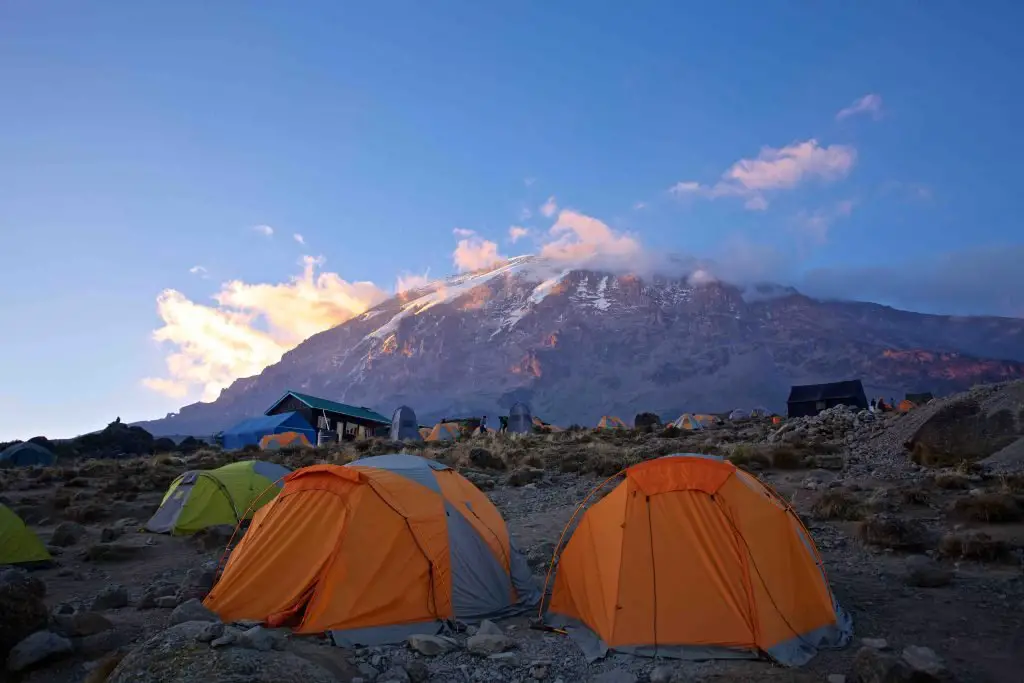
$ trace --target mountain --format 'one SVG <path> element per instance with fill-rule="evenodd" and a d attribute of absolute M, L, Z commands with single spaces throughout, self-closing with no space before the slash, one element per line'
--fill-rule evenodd
<path fill-rule="evenodd" d="M 354 319 L 311 337 L 257 376 L 237 380 L 213 402 L 188 405 L 164 419 L 139 424 L 155 434 L 209 434 L 262 411 L 288 388 L 374 409 L 388 415 L 400 404 L 412 405 L 423 423 L 447 416 L 504 414 L 516 400 L 528 401 L 535 413 L 557 424 L 594 424 L 603 414 L 617 414 L 629 422 L 636 413 L 649 410 L 673 417 L 684 411 L 718 412 L 760 404 L 783 411 L 790 384 L 862 378 L 869 395 L 899 397 L 906 391 L 931 391 L 937 395 L 962 390 L 978 383 L 1024 378 L 1024 320 L 992 317 L 956 317 L 918 314 L 869 303 L 814 300 L 790 288 L 769 285 L 741 288 L 718 282 L 693 285 L 685 278 L 635 276 L 561 268 L 541 258 L 517 257 L 489 271 L 460 276 L 394 297 Z"/>

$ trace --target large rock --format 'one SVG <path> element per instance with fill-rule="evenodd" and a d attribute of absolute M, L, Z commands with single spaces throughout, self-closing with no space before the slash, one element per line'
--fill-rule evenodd
<path fill-rule="evenodd" d="M 54 614 L 53 619 L 55 629 L 63 635 L 71 637 L 81 637 L 90 636 L 114 628 L 113 623 L 103 615 L 93 611 L 87 611 L 68 614 Z"/>
<path fill-rule="evenodd" d="M 184 602 L 193 599 L 203 600 L 212 589 L 214 582 L 214 567 L 203 566 L 205 567 L 195 567 L 188 570 L 177 592 L 177 596 L 180 602 Z"/>
<path fill-rule="evenodd" d="M 856 653 L 848 683 L 910 683 L 912 671 L 909 665 L 900 658 L 896 656 L 871 647 L 863 647 Z"/>
<path fill-rule="evenodd" d="M 448 652 L 457 648 L 457 644 L 453 641 L 447 638 L 441 636 L 425 634 L 415 634 L 408 637 L 407 642 L 410 648 L 426 656 L 437 656 Z"/>
<path fill-rule="evenodd" d="M 75 522 L 70 521 L 66 521 L 59 524 L 54 530 L 49 541 L 51 545 L 62 547 L 72 546 L 82 540 L 87 534 L 85 527 Z"/>
<path fill-rule="evenodd" d="M 206 683 L 210 681 L 221 683 L 336 683 L 337 679 L 331 672 L 304 658 L 287 652 L 275 651 L 266 652 L 238 647 L 211 648 L 208 644 L 198 642 L 197 638 L 205 628 L 204 623 L 181 623 L 160 633 L 134 649 L 123 659 L 108 679 L 106 683 Z"/>
<path fill-rule="evenodd" d="M 7 670 L 11 672 L 19 672 L 51 659 L 57 658 L 72 652 L 73 648 L 72 642 L 66 638 L 50 631 L 43 630 L 35 632 L 17 644 L 10 652 L 7 659 Z"/>
<path fill-rule="evenodd" d="M 506 469 L 506 463 L 501 457 L 494 454 L 489 450 L 481 448 L 472 448 L 469 453 L 469 458 L 473 466 L 485 469 L 500 470 Z"/>
<path fill-rule="evenodd" d="M 110 609 L 117 609 L 125 607 L 129 604 L 129 595 L 128 590 L 125 586 L 118 584 L 111 584 L 102 589 L 94 598 L 92 602 L 91 609 L 95 611 L 100 611 Z"/>
<path fill-rule="evenodd" d="M 979 398 L 969 395 L 953 400 L 938 410 L 921 425 L 905 446 L 912 452 L 913 459 L 920 464 L 937 467 L 954 465 L 963 460 L 974 461 L 986 458 L 1008 446 L 1024 435 L 1024 418 L 1014 408 L 1024 394 L 1024 384 L 1014 383 L 996 390 L 993 395 Z M 1016 400 L 1009 394 L 1018 394 Z"/>
<path fill-rule="evenodd" d="M 177 606 L 171 614 L 169 622 L 171 626 L 188 622 L 213 622 L 220 621 L 219 617 L 207 608 L 197 599 L 191 599 Z"/>
<path fill-rule="evenodd" d="M 22 580 L 13 572 L 6 572 L 5 576 L 15 574 L 14 578 L 0 580 L 0 653 L 0 657 L 5 656 L 18 643 L 33 633 L 46 627 L 49 616 L 48 611 L 38 588 L 34 587 L 31 579 Z"/>
<path fill-rule="evenodd" d="M 177 594 L 178 587 L 166 581 L 162 581 L 150 585 L 142 594 L 137 605 L 137 609 L 151 609 L 157 607 L 159 598 L 173 597 Z"/>
<path fill-rule="evenodd" d="M 474 654 L 482 656 L 487 656 L 503 652 L 510 649 L 514 646 L 514 642 L 508 636 L 489 633 L 479 633 L 468 638 L 466 642 L 466 646 L 468 651 Z"/>

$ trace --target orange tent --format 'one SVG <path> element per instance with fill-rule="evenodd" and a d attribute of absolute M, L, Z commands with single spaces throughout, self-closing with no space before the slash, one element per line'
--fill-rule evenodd
<path fill-rule="evenodd" d="M 310 447 L 311 445 L 306 435 L 300 432 L 289 431 L 281 433 L 264 435 L 260 440 L 259 444 L 261 449 L 266 450 L 277 450 L 286 447 L 300 447 L 298 446 Z"/>
<path fill-rule="evenodd" d="M 910 411 L 917 406 L 909 400 L 905 399 L 898 404 L 897 411 L 905 413 Z"/>
<path fill-rule="evenodd" d="M 819 647 L 844 646 L 852 635 L 852 623 L 833 598 L 810 535 L 789 506 L 753 476 L 714 456 L 678 455 L 647 461 L 626 469 L 622 483 L 586 511 L 560 557 L 546 619 L 550 625 L 566 627 L 591 659 L 604 655 L 608 648 L 638 654 L 676 658 L 756 657 L 761 651 L 782 664 L 798 665 L 808 661 Z"/>
<path fill-rule="evenodd" d="M 437 423 L 431 431 L 425 438 L 426 441 L 440 441 L 457 440 L 461 435 L 461 429 L 459 423 L 455 422 L 445 422 L 443 423 Z"/>
<path fill-rule="evenodd" d="M 273 626 L 289 625 L 302 634 L 330 631 L 336 643 L 370 645 L 401 641 L 413 633 L 435 632 L 444 620 L 505 616 L 540 600 L 527 563 L 512 545 L 504 520 L 488 498 L 460 474 L 437 462 L 410 455 L 386 455 L 357 460 L 346 466 L 318 465 L 301 469 L 286 477 L 280 494 L 257 512 L 248 532 L 233 552 L 205 605 L 226 621 L 252 618 Z"/>
<path fill-rule="evenodd" d="M 619 418 L 614 416 L 604 416 L 598 424 L 597 429 L 605 430 L 606 429 L 629 429 L 625 422 Z"/>

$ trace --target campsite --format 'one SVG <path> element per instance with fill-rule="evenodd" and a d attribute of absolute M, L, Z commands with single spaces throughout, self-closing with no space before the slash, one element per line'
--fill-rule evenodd
<path fill-rule="evenodd" d="M 506 431 L 442 420 L 423 435 L 410 407 L 396 409 L 388 432 L 347 440 L 278 442 L 251 431 L 241 449 L 208 444 L 142 456 L 60 459 L 0 468 L 4 551 L 0 606 L 9 615 L 0 634 L 11 678 L 25 683 L 174 680 L 252 680 L 361 681 L 1007 681 L 1019 672 L 1024 534 L 1024 384 L 1017 381 L 879 414 L 840 401 L 810 416 L 775 416 L 754 407 L 730 417 L 694 413 L 660 424 L 606 416 L 591 428 L 548 426 L 521 404 L 503 421 Z M 142 437 L 114 423 L 92 441 L 110 444 L 117 434 Z M 963 436 L 956 447 L 967 459 L 943 450 L 951 430 Z M 298 423 L 275 422 L 286 433 Z"/>

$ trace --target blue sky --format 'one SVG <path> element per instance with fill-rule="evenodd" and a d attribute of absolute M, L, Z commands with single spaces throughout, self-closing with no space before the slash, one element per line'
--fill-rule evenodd
<path fill-rule="evenodd" d="M 983 12 L 958 2 L 708 2 L 424 3 L 63 3 L 15 0 L 0 5 L 0 224 L 5 259 L 0 274 L 0 439 L 71 435 L 99 427 L 119 415 L 128 421 L 161 415 L 203 395 L 203 377 L 217 381 L 259 366 L 310 330 L 340 321 L 381 294 L 350 283 L 368 280 L 386 294 L 400 273 L 452 273 L 457 239 L 474 259 L 539 250 L 565 236 L 598 249 L 624 235 L 648 254 L 670 250 L 714 258 L 724 276 L 772 277 L 822 295 L 869 299 L 924 311 L 1024 315 L 1019 185 L 1024 105 L 1017 83 L 1024 58 L 1017 32 L 1024 9 L 1012 2 L 986 2 Z M 152 338 L 174 316 L 167 339 L 198 339 L 176 371 L 164 363 L 181 344 Z M 302 256 L 323 257 L 315 272 L 337 275 L 298 283 Z M 279 313 L 295 297 L 308 304 L 292 317 Z M 161 320 L 156 297 L 169 288 L 173 293 Z M 511 226 L 528 228 L 530 235 L 512 245 Z M 540 211 L 549 197 L 566 213 Z M 241 358 L 209 360 L 234 348 Z"/>

